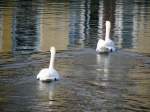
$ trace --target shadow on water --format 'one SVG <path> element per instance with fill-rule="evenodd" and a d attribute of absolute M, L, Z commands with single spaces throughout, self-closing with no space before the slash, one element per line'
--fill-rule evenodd
<path fill-rule="evenodd" d="M 27 1 L 7 1 L 2 0 L 0 3 L 0 112 L 46 112 L 50 111 L 59 112 L 64 112 L 68 111 L 75 112 L 96 112 L 123 112 L 148 112 L 150 109 L 150 97 L 149 93 L 150 89 L 150 61 L 149 57 L 150 49 L 149 45 L 150 13 L 149 1 L 143 1 L 137 0 L 131 1 L 115 0 L 111 1 L 105 0 L 77 0 L 65 1 L 49 0 Z M 62 79 L 53 83 L 42 83 L 35 79 L 37 74 L 42 68 L 48 67 L 50 54 L 49 49 L 50 46 L 55 46 L 57 50 L 55 67 L 61 75 Z M 95 49 L 98 38 L 103 38 L 105 35 L 105 20 L 110 20 L 112 23 L 111 36 L 119 50 L 117 52 L 105 55 L 96 54 Z"/>

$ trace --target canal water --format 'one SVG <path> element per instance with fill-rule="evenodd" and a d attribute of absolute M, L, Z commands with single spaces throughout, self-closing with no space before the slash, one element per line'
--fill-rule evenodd
<path fill-rule="evenodd" d="M 19 0 L 1 0 L 0 3 L 0 112 L 149 112 L 150 110 L 150 29 L 150 1 L 146 0 L 82 0 L 37 0 L 33 1 Z M 48 67 L 50 55 L 49 50 L 50 46 L 55 46 L 57 50 L 55 63 L 55 67 L 61 76 L 61 80 L 51 83 L 43 83 L 37 80 L 36 81 L 36 76 L 42 68 Z M 105 20 L 110 20 L 112 24 L 111 31 L 111 37 L 114 41 L 118 49 L 116 52 L 106 55 L 100 55 L 95 52 L 96 45 L 99 38 L 103 38 L 105 33 Z"/>

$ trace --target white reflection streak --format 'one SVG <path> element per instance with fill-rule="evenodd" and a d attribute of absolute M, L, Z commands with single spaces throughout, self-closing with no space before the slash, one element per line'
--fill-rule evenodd
<path fill-rule="evenodd" d="M 98 77 L 97 78 L 102 76 L 103 75 L 102 79 L 105 81 L 101 83 L 103 86 L 107 86 L 108 84 L 107 79 L 108 81 L 109 75 L 109 68 L 110 60 L 110 56 L 108 55 L 104 55 L 106 56 L 100 55 L 98 53 L 97 58 L 97 64 L 101 66 L 102 65 L 103 65 L 103 69 L 98 69 L 98 71 L 103 71 L 104 74 L 98 74 Z"/>
<path fill-rule="evenodd" d="M 144 10 L 148 8 L 142 5 L 140 7 L 138 4 L 134 4 L 133 11 L 134 14 L 133 19 L 133 34 L 132 32 L 134 39 L 133 37 L 134 50 L 139 52 L 148 53 L 149 53 L 150 49 L 149 51 L 150 46 L 149 48 L 150 43 L 149 38 L 150 33 L 149 32 L 150 24 L 149 26 L 150 22 L 149 20 L 150 16 L 149 18 L 150 15 L 146 13 L 148 13 L 147 11 L 149 10 Z"/>
<path fill-rule="evenodd" d="M 85 27 L 84 22 L 85 24 L 85 5 L 83 5 L 86 3 L 82 2 L 83 4 L 81 4 L 80 8 L 81 6 L 80 18 L 80 22 L 79 26 L 80 28 L 79 33 L 80 31 L 79 35 L 80 34 L 79 42 L 83 48 L 84 46 L 84 41 L 82 40 L 85 40 L 85 32 L 84 34 Z"/>
<path fill-rule="evenodd" d="M 134 38 L 133 39 L 133 44 L 134 44 L 136 43 L 137 44 L 137 37 L 139 31 L 138 30 L 140 26 L 139 25 L 137 21 L 140 21 L 138 20 L 139 16 L 138 18 L 139 9 L 138 11 L 138 7 L 135 3 L 133 10 L 134 15 L 133 18 L 133 30 L 132 34 Z M 133 45 L 133 48 L 135 48 L 139 45 L 137 45 Z"/>
<path fill-rule="evenodd" d="M 54 90 L 54 85 L 52 84 L 49 89 L 49 105 L 52 105 L 53 104 L 53 100 Z"/>
<path fill-rule="evenodd" d="M 103 29 L 103 12 L 104 14 L 103 9 L 104 11 L 103 1 L 100 0 L 99 5 L 99 12 L 98 10 L 99 15 L 98 26 L 98 36 L 99 38 L 102 37 Z"/>
<path fill-rule="evenodd" d="M 80 27 L 79 25 L 80 29 L 79 32 L 80 30 L 80 35 L 79 42 L 83 48 L 84 46 L 84 41 L 87 35 L 87 33 L 90 33 L 88 32 L 89 28 L 90 14 L 90 2 L 92 1 L 88 0 L 87 1 L 83 1 L 80 7 L 81 7 L 80 18 L 80 25 L 79 23 Z"/>
<path fill-rule="evenodd" d="M 85 8 L 87 12 L 86 13 L 86 17 L 87 15 L 86 19 L 87 23 L 86 21 L 86 27 L 88 31 L 90 28 L 89 24 L 90 26 L 90 18 L 91 10 L 90 12 L 91 9 L 90 8 L 91 0 L 87 0 L 86 6 L 88 7 L 86 8 Z M 87 32 L 86 31 L 86 33 L 87 33 Z"/>
<path fill-rule="evenodd" d="M 116 12 L 115 17 L 115 34 L 118 38 L 118 44 L 119 46 L 117 47 L 121 47 L 122 43 L 122 36 L 123 22 L 123 4 L 120 4 L 124 2 L 122 0 L 120 1 L 117 0 L 116 3 L 116 7 L 115 14 Z"/>
<path fill-rule="evenodd" d="M 47 93 L 48 93 L 49 106 L 50 105 L 54 104 L 53 103 L 54 87 L 55 89 L 54 85 L 55 87 L 54 83 L 52 83 L 48 84 L 50 83 L 44 83 L 40 81 L 39 80 L 39 85 L 38 89 L 40 90 L 42 94 L 46 92 Z"/>
<path fill-rule="evenodd" d="M 84 1 L 82 5 L 81 3 L 81 8 L 80 21 L 80 38 L 84 40 L 85 38 L 84 30 L 85 28 L 85 24 L 84 26 L 85 20 L 85 7 L 84 3 L 85 5 Z"/>

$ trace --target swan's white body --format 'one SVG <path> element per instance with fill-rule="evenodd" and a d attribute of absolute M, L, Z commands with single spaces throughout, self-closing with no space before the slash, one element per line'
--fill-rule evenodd
<path fill-rule="evenodd" d="M 105 40 L 101 39 L 100 38 L 97 44 L 96 52 L 101 53 L 103 53 L 108 52 L 106 53 L 116 51 L 115 45 L 113 41 L 111 40 L 109 34 L 110 36 L 110 31 L 111 25 L 110 21 L 106 21 L 106 27 Z"/>
<path fill-rule="evenodd" d="M 50 51 L 51 53 L 50 63 L 49 68 L 45 68 L 40 71 L 37 76 L 37 79 L 43 81 L 48 81 L 59 80 L 60 76 L 59 78 L 59 74 L 54 68 L 55 53 L 56 51 L 55 52 L 55 47 L 51 47 Z"/>

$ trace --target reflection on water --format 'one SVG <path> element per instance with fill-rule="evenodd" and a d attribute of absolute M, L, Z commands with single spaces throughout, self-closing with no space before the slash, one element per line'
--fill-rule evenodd
<path fill-rule="evenodd" d="M 68 7 L 68 3 L 53 4 L 47 2 L 42 5 L 44 5 L 43 12 L 44 10 L 45 14 L 41 15 L 40 20 L 40 32 L 39 30 L 40 36 L 40 50 L 44 51 L 48 50 L 50 46 L 56 46 L 56 49 L 60 50 L 64 50 L 67 49 L 68 41 L 69 24 L 68 22 L 69 12 Z M 57 7 L 61 8 L 57 10 L 56 9 Z M 60 10 L 61 9 L 63 10 Z"/>
<path fill-rule="evenodd" d="M 83 50 L 69 51 L 65 51 L 65 53 L 58 53 L 56 58 L 56 62 L 55 66 L 62 76 L 62 80 L 58 81 L 54 83 L 42 83 L 36 80 L 36 75 L 42 67 L 46 67 L 49 63 L 49 57 L 48 53 L 42 54 L 39 53 L 35 54 L 25 54 L 22 56 L 16 56 L 17 60 L 13 59 L 10 57 L 3 56 L 4 64 L 0 64 L 0 97 L 0 105 L 0 109 L 4 112 L 13 112 L 28 111 L 32 112 L 43 111 L 41 112 L 54 111 L 58 112 L 60 111 L 64 112 L 69 111 L 75 112 L 80 111 L 92 111 L 104 112 L 110 110 L 114 112 L 126 111 L 133 112 L 139 112 L 143 111 L 148 112 L 150 108 L 149 107 L 149 87 L 150 83 L 149 79 L 149 57 L 143 57 L 143 56 L 126 52 L 121 52 L 113 53 L 110 55 L 97 55 L 94 49 L 85 49 Z M 6 63 L 5 60 L 10 60 Z M 0 61 L 3 62 L 2 59 Z"/>
<path fill-rule="evenodd" d="M 150 19 L 149 21 L 150 16 L 149 12 L 146 12 L 150 10 L 150 6 L 149 8 L 148 5 L 150 3 L 143 3 L 141 4 L 136 4 L 134 7 L 134 14 L 135 12 L 133 19 L 133 28 L 134 44 L 135 44 L 134 47 L 137 52 L 139 51 L 143 53 L 149 53 L 150 49 L 150 47 L 146 47 L 150 45 L 149 36 L 150 38 L 149 28 L 150 30 Z"/>
<path fill-rule="evenodd" d="M 48 84 L 46 83 L 39 82 L 38 90 L 39 92 L 38 93 L 41 98 L 46 95 L 48 95 L 48 98 L 47 96 L 49 103 L 49 105 L 53 105 L 54 99 L 53 98 L 55 90 L 55 86 L 54 88 L 55 84 L 55 83 Z M 57 83 L 56 82 L 56 84 L 57 84 Z"/>
<path fill-rule="evenodd" d="M 110 65 L 109 66 L 110 62 L 110 55 L 103 55 L 105 56 L 101 55 L 98 54 L 97 57 L 97 63 L 100 67 L 101 65 L 101 69 L 97 69 L 97 71 L 103 72 L 103 75 L 102 75 L 98 73 L 98 77 L 95 78 L 98 79 L 101 77 L 104 77 L 102 79 L 106 82 L 102 82 L 103 87 L 104 86 L 108 86 L 107 85 L 108 82 L 107 82 L 109 75 L 108 77 L 109 73 L 109 69 Z"/>
<path fill-rule="evenodd" d="M 12 29 L 11 27 L 12 23 L 12 19 L 8 17 L 12 15 L 12 11 L 11 7 L 10 9 L 2 11 L 0 11 L 0 15 L 1 13 L 0 18 L 0 51 L 5 52 L 11 51 L 12 49 L 12 44 L 13 42 L 11 36 L 12 38 L 12 33 L 11 35 Z"/>
<path fill-rule="evenodd" d="M 47 51 L 51 45 L 55 45 L 58 50 L 64 50 L 70 47 L 81 47 L 79 48 L 91 47 L 95 48 L 98 38 L 103 38 L 105 34 L 105 26 L 104 24 L 106 20 L 110 20 L 112 23 L 111 36 L 115 41 L 116 45 L 120 48 L 131 49 L 135 51 L 145 53 L 149 53 L 150 47 L 144 47 L 144 45 L 149 45 L 149 31 L 150 27 L 149 10 L 149 1 L 142 1 L 136 0 L 131 2 L 130 0 L 122 1 L 124 0 L 116 0 L 112 1 L 104 0 L 99 0 L 91 1 L 93 0 L 71 1 L 64 1 L 58 2 L 55 0 L 51 1 L 26 1 L 0 2 L 0 24 L 1 22 L 0 29 L 0 52 L 15 51 L 26 51 L 24 50 L 33 51 L 38 51 L 36 50 Z"/>
<path fill-rule="evenodd" d="M 150 26 L 150 1 L 132 0 L 111 0 L 70 0 L 72 1 L 64 0 L 60 1 L 56 0 L 16 1 L 7 1 L 1 0 L 0 3 L 0 112 L 47 112 L 51 111 L 58 112 L 80 112 L 109 112 L 149 112 L 150 98 L 149 92 L 150 84 L 150 77 L 149 73 L 150 63 L 148 56 L 150 52 L 149 34 Z M 56 50 L 61 50 L 63 51 L 56 54 L 56 68 L 62 76 L 62 80 L 50 84 L 42 83 L 36 80 L 36 75 L 40 69 L 48 66 L 50 55 L 48 51 L 51 45 L 56 46 Z M 110 20 L 112 23 L 111 36 L 114 40 L 117 46 L 122 49 L 109 55 L 98 55 L 95 53 L 95 49 L 98 38 L 103 38 L 105 35 L 105 20 Z M 127 49 L 141 53 L 138 54 L 123 50 Z M 141 54 L 144 53 L 148 53 L 147 57 L 142 55 Z M 41 52 L 34 52 L 36 51 L 43 51 Z"/>
<path fill-rule="evenodd" d="M 12 23 L 13 29 L 13 37 L 12 35 L 13 41 L 13 49 L 14 51 L 21 50 L 35 50 L 33 49 L 37 48 L 37 41 L 38 41 L 37 39 L 39 38 L 37 34 L 38 33 L 37 30 L 38 23 L 37 25 L 38 18 L 36 13 L 36 9 L 35 8 L 37 7 L 33 8 L 32 9 L 32 5 L 30 1 L 24 1 L 22 2 L 18 2 L 16 3 L 16 7 L 14 7 L 13 18 L 13 25 Z"/>

